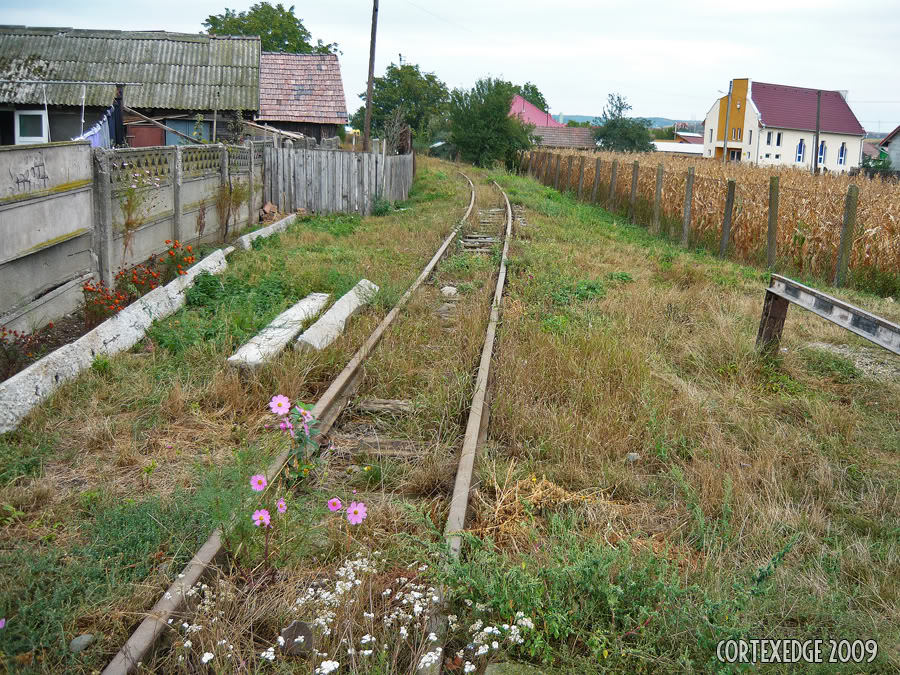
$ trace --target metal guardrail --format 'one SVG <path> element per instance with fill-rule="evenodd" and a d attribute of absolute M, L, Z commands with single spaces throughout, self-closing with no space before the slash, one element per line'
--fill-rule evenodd
<path fill-rule="evenodd" d="M 900 326 L 836 298 L 782 276 L 773 274 L 771 278 L 770 286 L 766 291 L 766 297 L 757 339 L 757 347 L 765 351 L 773 351 L 779 343 L 788 306 L 792 303 L 854 333 L 895 354 L 900 355 Z"/>

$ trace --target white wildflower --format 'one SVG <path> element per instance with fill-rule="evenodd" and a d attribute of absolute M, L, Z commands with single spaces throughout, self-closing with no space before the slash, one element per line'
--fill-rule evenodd
<path fill-rule="evenodd" d="M 201 660 L 203 664 L 205 664 L 212 660 L 214 658 L 214 654 L 209 652 L 205 652 L 202 656 Z"/>
<path fill-rule="evenodd" d="M 321 663 L 319 667 L 317 667 L 315 671 L 316 675 L 326 675 L 338 669 L 340 664 L 336 661 L 326 660 Z"/>

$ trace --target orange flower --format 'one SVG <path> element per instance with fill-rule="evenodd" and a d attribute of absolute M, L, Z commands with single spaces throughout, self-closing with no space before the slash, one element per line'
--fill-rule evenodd
<path fill-rule="evenodd" d="M 171 240 L 165 240 L 165 244 L 169 245 L 170 243 L 171 245 Z"/>

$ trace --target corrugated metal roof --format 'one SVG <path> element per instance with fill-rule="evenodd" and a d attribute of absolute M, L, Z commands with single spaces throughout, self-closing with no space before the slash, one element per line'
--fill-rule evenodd
<path fill-rule="evenodd" d="M 0 79 L 138 82 L 143 86 L 126 88 L 125 103 L 132 108 L 195 110 L 259 110 L 259 37 L 229 37 L 161 32 L 139 32 L 0 26 Z M 45 86 L 47 102 L 52 105 L 81 105 L 82 85 L 55 84 L 39 85 L 0 83 L 0 103 L 27 104 L 43 104 Z M 113 85 L 87 85 L 85 103 L 89 106 L 110 106 L 116 93 Z M 215 91 L 219 92 L 218 105 L 215 100 Z"/>
<path fill-rule="evenodd" d="M 336 54 L 303 54 L 262 52 L 260 63 L 260 104 L 258 121 L 286 121 L 325 124 L 347 124 L 348 117 L 339 62 Z"/>

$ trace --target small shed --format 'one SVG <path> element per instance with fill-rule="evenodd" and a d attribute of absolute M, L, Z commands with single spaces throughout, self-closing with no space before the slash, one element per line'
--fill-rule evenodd
<path fill-rule="evenodd" d="M 315 138 L 318 142 L 338 135 L 338 127 L 348 124 L 347 109 L 339 62 L 336 54 L 298 54 L 262 52 L 260 59 L 259 113 L 255 120 L 275 128 Z"/>

